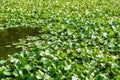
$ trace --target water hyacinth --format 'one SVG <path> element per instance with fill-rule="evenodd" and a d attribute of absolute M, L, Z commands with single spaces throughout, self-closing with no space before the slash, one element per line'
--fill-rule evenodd
<path fill-rule="evenodd" d="M 18 42 L 12 44 L 17 48 L 21 48 L 22 50 L 11 55 L 6 59 L 0 58 L 0 80 L 119 80 L 120 78 L 120 40 L 120 0 L 86 0 L 82 1 L 74 0 L 44 0 L 46 1 L 40 0 L 21 0 L 17 1 L 13 0 L 7 1 L 9 0 L 0 0 L 0 29 L 18 28 L 21 27 L 25 28 L 26 27 L 31 27 L 33 28 L 38 27 L 39 33 L 37 36 L 28 36 L 24 39 L 19 39 Z"/>

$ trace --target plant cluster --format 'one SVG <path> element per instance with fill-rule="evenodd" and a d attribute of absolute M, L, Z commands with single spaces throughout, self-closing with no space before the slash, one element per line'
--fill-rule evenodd
<path fill-rule="evenodd" d="M 17 48 L 18 47 L 22 47 L 23 50 L 20 53 L 16 53 L 8 57 L 8 59 L 0 59 L 0 80 L 40 80 L 40 79 L 47 80 L 120 80 L 120 8 L 120 0 L 86 0 L 82 1 L 74 0 L 57 0 L 53 1 L 51 0 L 47 1 L 39 0 L 23 0 L 17 1 L 11 0 L 9 3 L 8 0 L 5 0 L 0 3 L 0 15 L 1 20 L 0 25 L 2 28 L 13 27 L 40 27 L 39 31 L 40 35 L 36 37 L 29 37 L 25 40 L 15 44 Z M 2 2 L 5 5 L 1 5 Z"/>

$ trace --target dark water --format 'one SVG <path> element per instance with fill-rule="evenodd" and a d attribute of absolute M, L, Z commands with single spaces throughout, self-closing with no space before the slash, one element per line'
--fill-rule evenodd
<path fill-rule="evenodd" d="M 12 54 L 16 52 L 19 52 L 23 49 L 17 48 L 15 48 L 15 46 L 11 44 L 18 42 L 20 38 L 21 39 L 24 39 L 28 36 L 35 36 L 39 35 L 39 29 L 41 28 L 34 28 L 28 27 L 30 28 L 26 28 L 20 27 L 22 28 L 11 28 L 3 30 L 0 30 L 0 57 L 5 58 L 7 58 L 8 54 Z"/>

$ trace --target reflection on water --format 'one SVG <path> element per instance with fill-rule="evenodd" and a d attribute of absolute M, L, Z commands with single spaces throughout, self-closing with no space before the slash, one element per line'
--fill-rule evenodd
<path fill-rule="evenodd" d="M 26 28 L 20 27 L 22 28 L 11 28 L 3 30 L 0 30 L 0 57 L 6 58 L 8 55 L 9 54 L 13 54 L 13 53 L 21 51 L 21 49 L 19 48 L 15 48 L 15 46 L 11 44 L 18 42 L 20 38 L 21 39 L 24 39 L 28 36 L 35 36 L 39 35 L 39 29 L 41 28 L 34 28 L 28 27 L 30 28 Z"/>

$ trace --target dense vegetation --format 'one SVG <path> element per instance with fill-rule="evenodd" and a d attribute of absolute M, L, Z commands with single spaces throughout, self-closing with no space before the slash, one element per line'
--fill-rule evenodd
<path fill-rule="evenodd" d="M 33 37 L 27 37 L 27 39 L 23 41 L 16 43 L 16 47 L 22 47 L 22 51 L 18 53 L 15 53 L 6 59 L 0 59 L 0 80 L 34 80 L 38 79 L 49 80 L 120 80 L 120 0 L 0 0 L 0 29 L 14 28 L 23 27 L 39 27 L 39 36 Z"/>

